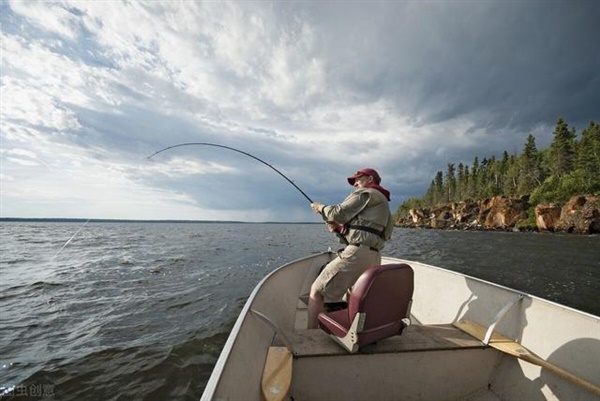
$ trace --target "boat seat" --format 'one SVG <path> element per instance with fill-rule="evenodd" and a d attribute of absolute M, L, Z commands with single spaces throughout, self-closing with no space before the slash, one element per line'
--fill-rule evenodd
<path fill-rule="evenodd" d="M 357 352 L 361 347 L 395 335 L 401 334 L 404 328 L 409 324 L 410 306 L 412 299 L 414 284 L 413 269 L 409 265 L 403 264 L 389 264 L 371 267 L 362 274 L 350 290 L 347 308 L 329 312 L 320 313 L 318 317 L 319 327 L 331 336 L 334 340 L 351 353 Z"/>

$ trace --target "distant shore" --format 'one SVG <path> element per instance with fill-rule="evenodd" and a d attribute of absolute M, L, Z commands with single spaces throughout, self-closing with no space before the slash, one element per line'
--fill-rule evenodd
<path fill-rule="evenodd" d="M 138 220 L 134 219 L 97 219 L 75 218 L 31 218 L 9 217 L 0 217 L 0 222 L 44 222 L 67 223 L 84 223 L 89 221 L 89 223 L 182 223 L 225 224 L 324 224 L 321 222 L 270 222 L 272 221 L 258 222 L 232 221 L 214 220 L 146 220 L 142 219 Z"/>

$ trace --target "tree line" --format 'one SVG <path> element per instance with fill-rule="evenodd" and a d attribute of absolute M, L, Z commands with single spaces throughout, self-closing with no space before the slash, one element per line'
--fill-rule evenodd
<path fill-rule="evenodd" d="M 600 194 L 600 125 L 592 120 L 578 137 L 575 128 L 569 127 L 563 118 L 559 118 L 554 129 L 552 142 L 546 150 L 538 150 L 534 136 L 529 133 L 521 154 L 511 154 L 504 150 L 501 160 L 493 156 L 480 159 L 476 156 L 471 165 L 448 163 L 445 172 L 438 171 L 433 179 L 425 195 L 421 198 L 411 198 L 400 206 L 398 212 L 402 213 L 416 207 L 431 207 L 436 205 L 462 201 L 484 199 L 499 195 L 512 196 L 530 195 L 530 205 L 536 205 L 542 202 L 550 202 L 565 203 L 572 195 L 587 194 Z"/>

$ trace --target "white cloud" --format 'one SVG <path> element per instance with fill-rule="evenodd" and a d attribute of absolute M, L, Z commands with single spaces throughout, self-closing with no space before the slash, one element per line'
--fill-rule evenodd
<path fill-rule="evenodd" d="M 228 174 L 236 173 L 236 169 L 228 166 L 210 162 L 206 163 L 202 163 L 195 160 L 178 157 L 174 157 L 165 162 L 152 162 L 145 166 L 139 174 L 149 175 L 162 174 L 170 178 L 187 177 L 197 175 L 221 173 Z"/>
<path fill-rule="evenodd" d="M 40 164 L 36 162 L 31 160 L 18 158 L 13 157 L 9 157 L 6 159 L 10 162 L 23 166 L 36 166 Z"/>
<path fill-rule="evenodd" d="M 10 6 L 13 11 L 25 17 L 37 27 L 47 30 L 69 39 L 73 39 L 77 36 L 76 27 L 78 24 L 76 16 L 72 14 L 68 11 L 68 3 L 59 1 L 55 2 L 49 2 L 41 0 L 28 0 L 16 1 L 10 1 Z"/>
<path fill-rule="evenodd" d="M 73 130 L 77 130 L 80 126 L 75 113 L 60 104 L 58 98 L 48 94 L 39 87 L 34 86 L 22 81 L 8 78 L 2 82 L 2 101 L 0 107 L 0 112 L 3 117 L 3 124 L 9 124 L 7 120 L 15 121 L 16 120 L 25 122 L 29 125 L 44 127 L 54 131 Z"/>
<path fill-rule="evenodd" d="M 5 153 L 9 155 L 13 155 L 26 157 L 29 158 L 34 159 L 38 156 L 33 152 L 28 150 L 22 149 L 20 149 L 16 148 L 18 149 L 4 150 L 5 149 L 0 150 L 0 153 Z"/>

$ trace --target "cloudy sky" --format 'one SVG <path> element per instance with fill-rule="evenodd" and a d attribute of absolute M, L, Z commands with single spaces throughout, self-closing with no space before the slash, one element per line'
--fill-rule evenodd
<path fill-rule="evenodd" d="M 600 117 L 600 1 L 343 1 L 202 1 L 0 1 L 1 41 L 1 217 L 51 217 L 273 221 L 320 221 L 310 210 L 308 200 L 273 170 L 247 156 L 221 148 L 197 146 L 179 147 L 147 159 L 154 151 L 185 142 L 208 142 L 233 147 L 260 157 L 294 181 L 311 199 L 325 203 L 337 203 L 352 190 L 344 178 L 366 165 L 378 169 L 392 195 L 392 210 L 409 197 L 422 197 L 436 172 L 450 163 L 472 164 L 472 158 L 521 152 L 528 134 L 534 134 L 539 149 L 548 147 L 557 118 L 562 117 L 579 132 Z"/>

